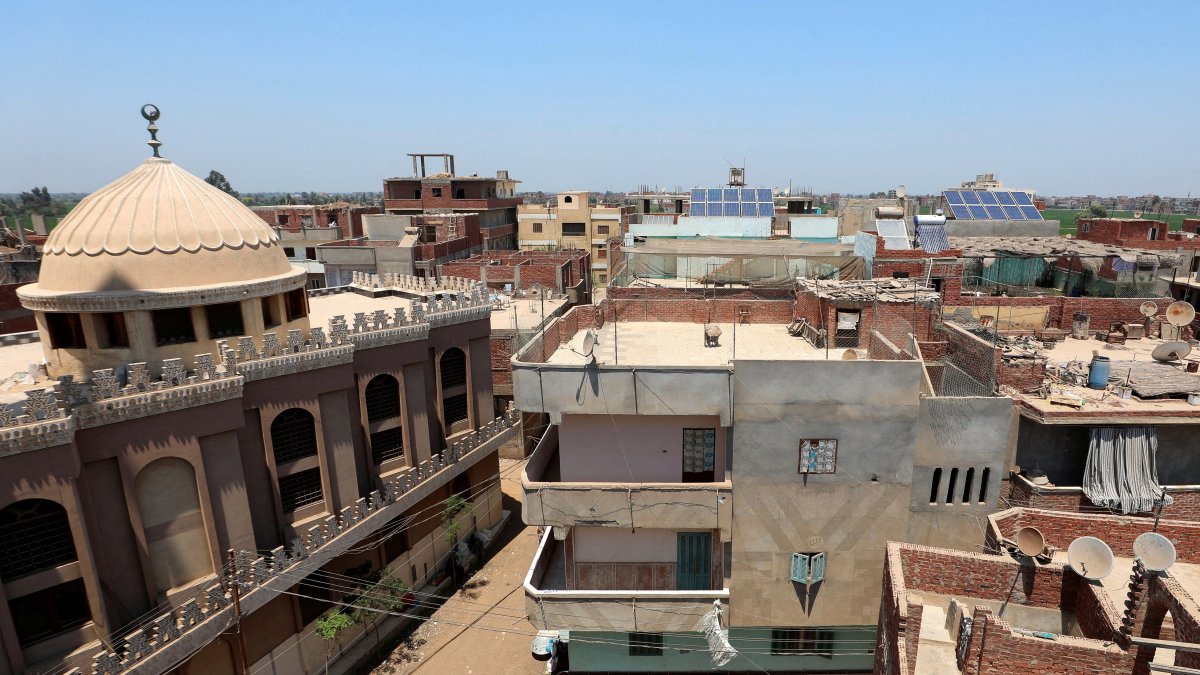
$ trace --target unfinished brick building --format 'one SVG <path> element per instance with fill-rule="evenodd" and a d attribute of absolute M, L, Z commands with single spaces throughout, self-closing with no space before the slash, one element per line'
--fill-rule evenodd
<path fill-rule="evenodd" d="M 543 290 L 562 295 L 574 295 L 574 302 L 586 301 L 589 288 L 590 254 L 585 250 L 564 250 L 560 251 L 523 251 L 517 252 L 495 251 L 484 252 L 471 257 L 439 265 L 439 274 L 479 280 L 491 289 L 516 291 Z"/>

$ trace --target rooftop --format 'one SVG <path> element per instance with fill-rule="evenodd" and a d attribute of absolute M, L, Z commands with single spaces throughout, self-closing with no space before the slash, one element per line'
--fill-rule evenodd
<path fill-rule="evenodd" d="M 706 324 L 720 328 L 718 346 L 705 346 L 705 324 L 685 322 L 637 321 L 615 321 L 595 330 L 596 342 L 593 352 L 599 364 L 629 366 L 723 366 L 735 359 L 778 360 L 839 360 L 847 349 L 818 349 L 802 338 L 789 335 L 786 324 L 742 324 L 726 323 Z M 583 343 L 586 331 L 579 330 L 550 356 L 546 363 L 566 365 L 583 365 L 585 361 Z"/>
<path fill-rule="evenodd" d="M 1044 382 L 1050 398 L 1043 398 L 1041 393 L 1014 393 L 1014 397 L 1023 404 L 1025 413 L 1036 416 L 1102 417 L 1106 415 L 1129 416 L 1163 416 L 1159 423 L 1170 423 L 1173 416 L 1178 423 L 1193 423 L 1200 414 L 1200 408 L 1188 403 L 1186 394 L 1200 390 L 1200 374 L 1185 372 L 1186 361 L 1159 363 L 1151 357 L 1152 350 L 1168 341 L 1148 338 L 1129 339 L 1122 345 L 1110 344 L 1096 340 L 1077 340 L 1069 337 L 1056 343 L 1052 349 L 1021 349 L 1031 357 L 1046 359 L 1046 376 Z M 1110 386 L 1104 390 L 1088 388 L 1086 383 L 1093 352 L 1110 360 Z M 1115 387 L 1125 384 L 1127 378 L 1133 390 L 1129 398 L 1121 398 Z"/>
<path fill-rule="evenodd" d="M 1117 256 L 1134 260 L 1141 255 L 1152 256 L 1156 258 L 1175 258 L 1169 251 L 1132 248 L 1067 237 L 949 237 L 951 247 L 962 249 L 964 257 L 990 257 L 1001 255 L 1040 257 L 1081 256 L 1096 256 L 1100 257 Z"/>
<path fill-rule="evenodd" d="M 917 279 L 895 279 L 889 278 L 862 280 L 831 280 L 796 278 L 797 292 L 811 292 L 823 299 L 855 301 L 872 301 L 906 303 L 919 302 L 934 302 L 940 299 L 939 291 L 919 283 Z"/>
<path fill-rule="evenodd" d="M 342 315 L 351 323 L 355 313 L 361 312 L 370 316 L 374 311 L 382 310 L 392 314 L 396 308 L 402 308 L 410 314 L 413 299 L 419 297 L 432 300 L 448 292 L 444 290 L 403 289 L 402 294 L 372 296 L 349 292 L 312 296 L 309 300 L 310 321 L 313 326 L 327 327 L 334 316 Z M 568 302 L 565 297 L 540 299 L 517 298 L 513 299 L 504 296 L 494 300 L 491 316 L 491 326 L 493 330 L 513 330 L 515 323 L 517 330 L 534 330 L 540 325 L 544 316 L 547 320 L 558 314 Z"/>

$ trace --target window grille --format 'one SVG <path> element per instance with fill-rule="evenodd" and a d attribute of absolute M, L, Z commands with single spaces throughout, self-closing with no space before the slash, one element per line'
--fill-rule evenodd
<path fill-rule="evenodd" d="M 444 353 L 441 358 L 441 382 L 443 389 L 466 384 L 466 359 L 465 352 L 458 348 L 451 348 Z"/>
<path fill-rule="evenodd" d="M 804 474 L 811 473 L 831 474 L 836 472 L 837 439 L 801 439 L 799 446 L 799 454 L 798 473 Z"/>
<path fill-rule="evenodd" d="M 271 424 L 271 439 L 276 465 L 282 464 L 315 455 L 318 451 L 315 430 L 314 418 L 308 411 L 298 408 L 292 408 L 280 413 Z"/>
<path fill-rule="evenodd" d="M 283 511 L 286 513 L 291 512 L 305 505 L 321 501 L 323 497 L 320 469 L 314 468 L 279 478 L 279 488 Z"/>
<path fill-rule="evenodd" d="M 659 633 L 651 633 L 635 632 L 629 634 L 629 656 L 661 656 L 663 653 L 663 636 Z"/>
<path fill-rule="evenodd" d="M 380 375 L 370 380 L 365 389 L 364 396 L 366 404 L 368 421 L 373 422 L 400 416 L 399 384 L 397 380 L 389 375 Z"/>
<path fill-rule="evenodd" d="M 468 405 L 466 393 L 448 397 L 443 402 L 443 409 L 445 421 L 445 425 L 448 427 L 453 424 L 468 418 Z"/>
<path fill-rule="evenodd" d="M 775 655 L 804 654 L 814 654 L 829 658 L 833 657 L 834 634 L 832 630 L 813 628 L 772 629 L 771 653 Z"/>
<path fill-rule="evenodd" d="M 399 426 L 395 428 L 376 432 L 370 435 L 373 463 L 379 464 L 392 459 L 403 457 L 404 453 L 403 449 L 402 430 Z"/>
<path fill-rule="evenodd" d="M 0 538 L 3 542 L 0 552 L 0 578 L 7 581 L 35 572 L 71 562 L 78 559 L 66 511 L 62 506 L 49 500 L 34 499 L 17 502 L 0 511 Z"/>

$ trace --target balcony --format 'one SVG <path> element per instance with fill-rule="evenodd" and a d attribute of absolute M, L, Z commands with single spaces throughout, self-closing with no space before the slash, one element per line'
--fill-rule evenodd
<path fill-rule="evenodd" d="M 715 601 L 722 605 L 724 615 L 728 616 L 729 589 L 705 590 L 567 590 L 565 547 L 553 538 L 553 531 L 548 529 L 543 536 L 523 585 L 526 597 L 526 608 L 530 621 L 539 629 L 553 629 L 664 632 L 694 632 Z M 645 579 L 640 576 L 630 585 L 650 587 L 672 584 L 674 579 L 668 579 L 666 584 L 658 584 L 659 570 L 654 570 L 654 579 Z M 653 566 L 674 568 L 672 563 Z M 621 565 L 614 564 L 607 567 L 617 568 Z M 614 578 L 620 572 L 614 569 Z"/>
<path fill-rule="evenodd" d="M 592 482 L 565 482 L 560 479 L 558 466 L 559 428 L 550 425 L 531 455 L 522 474 L 523 522 L 553 527 L 589 526 L 631 528 L 698 529 L 720 529 L 723 541 L 729 539 L 733 506 L 731 480 L 697 483 Z"/>

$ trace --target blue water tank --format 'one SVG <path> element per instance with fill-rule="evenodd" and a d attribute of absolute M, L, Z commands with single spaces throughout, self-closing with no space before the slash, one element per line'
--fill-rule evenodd
<path fill-rule="evenodd" d="M 1106 389 L 1110 371 L 1110 359 L 1104 356 L 1096 355 L 1092 359 L 1088 380 L 1088 387 L 1095 389 Z"/>

